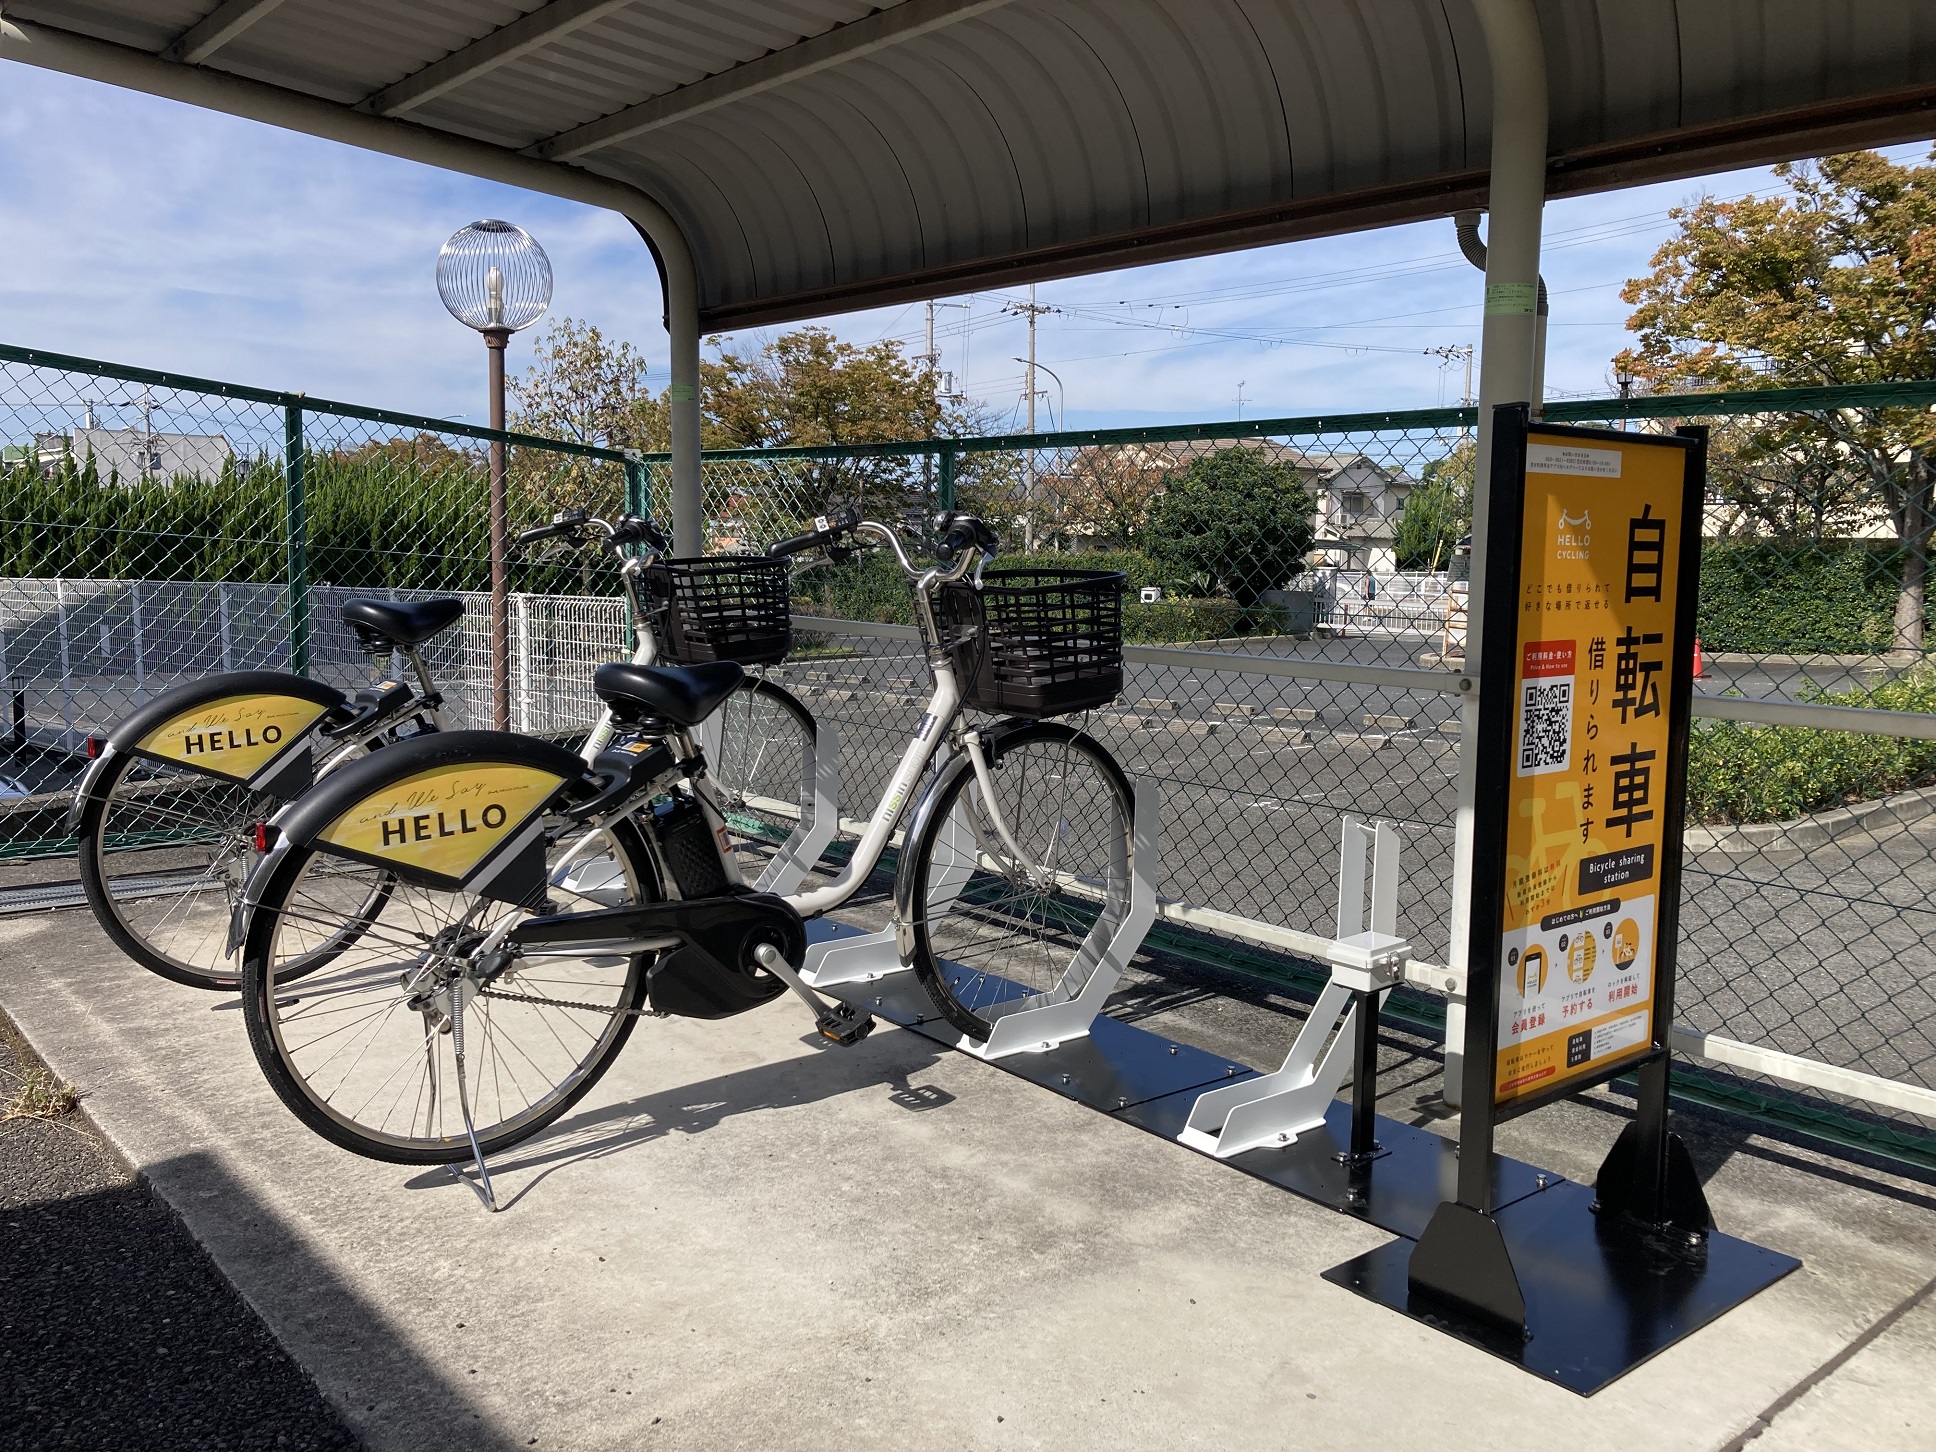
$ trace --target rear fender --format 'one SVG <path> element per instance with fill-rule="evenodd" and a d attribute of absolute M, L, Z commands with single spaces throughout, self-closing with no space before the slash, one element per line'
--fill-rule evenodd
<path fill-rule="evenodd" d="M 346 697 L 333 687 L 285 672 L 230 672 L 185 684 L 161 694 L 117 724 L 77 784 L 69 818 L 70 828 L 77 828 L 101 795 L 103 780 L 114 762 L 133 753 L 289 800 L 306 790 L 311 780 L 308 744 L 318 729 L 343 708 Z"/>

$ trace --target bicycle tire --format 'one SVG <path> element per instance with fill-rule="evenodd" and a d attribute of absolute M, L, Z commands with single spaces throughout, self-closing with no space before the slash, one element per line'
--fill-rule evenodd
<path fill-rule="evenodd" d="M 169 789 L 201 796 L 210 809 L 201 823 L 174 821 L 170 834 L 204 842 L 141 844 L 143 822 L 119 823 L 114 814 L 123 788 L 136 771 L 160 773 L 165 766 L 129 752 L 110 762 L 94 786 L 77 825 L 77 858 L 84 896 L 104 934 L 133 961 L 173 983 L 208 991 L 231 992 L 239 987 L 240 972 L 227 948 L 230 916 L 254 858 L 253 825 L 269 818 L 285 804 L 273 795 L 218 778 L 187 773 L 175 776 L 176 788 L 161 788 L 136 814 L 151 819 L 158 813 L 187 816 L 152 799 Z M 112 873 L 109 860 L 126 854 L 143 858 L 146 873 Z M 168 880 L 169 871 L 193 870 L 198 854 L 208 859 L 186 882 Z M 380 913 L 385 902 L 381 883 L 365 906 L 367 913 Z M 323 966 L 332 954 L 325 944 L 307 971 Z M 121 836 L 132 840 L 117 850 L 110 843 Z M 160 905 L 134 912 L 135 903 Z"/>
<path fill-rule="evenodd" d="M 423 1027 L 385 1038 L 385 1057 L 362 1067 L 399 1005 L 409 1008 L 408 990 L 396 974 L 395 942 L 369 941 L 384 929 L 381 922 L 343 952 L 335 973 L 305 973 L 298 993 L 283 995 L 290 978 L 276 972 L 277 941 L 292 915 L 291 901 L 321 850 L 295 847 L 277 867 L 253 913 L 243 951 L 242 1005 L 252 1051 L 276 1095 L 302 1123 L 336 1146 L 374 1160 L 413 1165 L 455 1163 L 472 1157 L 460 1112 L 445 1114 L 454 1098 L 439 1071 L 452 1035 L 425 1016 Z M 546 998 L 594 993 L 610 996 L 596 1011 L 532 1008 L 513 996 L 539 985 L 516 968 L 499 981 L 509 986 L 470 1001 L 465 1035 L 477 1049 L 469 1073 L 478 1116 L 493 1093 L 501 1115 L 507 1078 L 516 1096 L 527 1092 L 515 1077 L 521 1067 L 529 1077 L 545 1073 L 537 1053 L 550 1054 L 535 1031 L 512 1049 L 525 1056 L 507 1069 L 505 1014 L 520 1015 L 527 1028 L 542 1028 L 560 1045 L 562 1077 L 515 1113 L 477 1124 L 477 1143 L 486 1155 L 497 1153 L 546 1129 L 596 1085 L 630 1037 L 646 996 L 648 968 L 654 953 L 628 955 L 621 975 L 608 970 L 602 982 L 538 993 Z M 330 1058 L 297 1060 L 322 1037 L 298 1044 L 289 1028 L 305 1001 L 324 1006 L 311 1016 L 320 1035 L 346 1034 L 368 1018 L 324 1030 L 320 1014 L 356 1013 L 359 993 L 382 1013 L 342 1076 L 361 1075 L 341 1105 L 314 1078 Z M 404 1058 L 426 1055 L 429 1105 L 421 1087 L 408 1117 L 387 1124 L 408 1123 L 423 1108 L 425 1132 L 408 1134 L 360 1120 L 346 1108 L 350 1096 L 365 1089 L 402 1045 Z M 626 879 L 620 900 L 653 901 L 663 897 L 656 862 L 635 825 L 623 819 L 597 831 L 606 838 L 614 864 Z M 425 912 L 440 898 L 463 898 L 405 882 L 398 885 L 391 934 L 407 919 L 424 944 Z M 559 1027 L 582 1033 L 582 1023 L 604 1020 L 583 1057 L 567 1064 L 573 1051 Z M 551 860 L 558 863 L 562 844 L 578 842 L 583 834 L 568 828 L 551 845 Z M 594 901 L 611 906 L 609 881 Z M 347 1039 L 328 1053 L 341 1056 L 354 1041 Z M 583 1020 L 560 1017 L 567 1012 L 585 1012 Z M 554 892 L 562 868 L 553 866 Z"/>
<path fill-rule="evenodd" d="M 1097 940 L 1106 939 L 1128 911 L 1134 840 L 1134 792 L 1123 769 L 1095 738 L 1061 722 L 1044 720 L 1000 726 L 983 733 L 984 749 L 1008 834 L 1002 833 L 985 807 L 972 763 L 964 753 L 947 762 L 917 808 L 896 884 L 896 918 L 912 932 L 912 967 L 935 1006 L 951 1025 L 978 1042 L 988 1041 L 994 1021 L 1028 994 L 1080 990 L 1081 963 L 1094 967 Z M 1011 838 L 1032 861 L 1018 864 L 1007 844 Z"/>

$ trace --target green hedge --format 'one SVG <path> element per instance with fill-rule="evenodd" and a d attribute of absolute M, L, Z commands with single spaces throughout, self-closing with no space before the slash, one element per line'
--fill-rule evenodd
<path fill-rule="evenodd" d="M 91 465 L 66 461 L 51 479 L 25 468 L 0 470 L 0 575 L 280 583 L 286 572 L 285 485 L 279 463 L 230 464 L 213 481 L 185 476 L 126 485 L 98 480 Z M 483 469 L 445 461 L 427 466 L 316 452 L 306 462 L 307 552 L 310 583 L 364 589 L 488 590 L 488 481 Z M 513 587 L 531 592 L 614 593 L 616 574 L 603 560 L 546 555 L 517 564 Z M 512 530 L 537 522 L 533 509 L 513 502 Z"/>
<path fill-rule="evenodd" d="M 1890 648 L 1894 607 L 1900 590 L 1900 551 L 1887 541 L 1831 541 L 1790 544 L 1765 541 L 1707 541 L 1702 553 L 1699 628 L 1705 650 L 1716 652 L 1804 654 L 1821 653 L 1870 653 Z"/>
<path fill-rule="evenodd" d="M 1696 721 L 1690 736 L 1688 812 L 1691 821 L 1716 824 L 1780 821 L 1835 807 L 1876 798 L 1936 781 L 1936 742 L 1909 738 L 1862 735 L 1721 721 Z M 1936 668 L 1921 665 L 1902 676 L 1871 689 L 1821 694 L 1814 698 L 1826 704 L 1897 711 L 1936 712 Z"/>

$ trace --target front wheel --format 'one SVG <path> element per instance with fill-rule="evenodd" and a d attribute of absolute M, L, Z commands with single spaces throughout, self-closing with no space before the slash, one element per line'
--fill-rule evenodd
<path fill-rule="evenodd" d="M 750 883 L 814 808 L 817 730 L 813 715 L 780 685 L 759 677 L 747 677 L 701 730 L 711 778 L 719 793 L 721 808 L 741 861 L 742 876 Z"/>
<path fill-rule="evenodd" d="M 481 987 L 468 973 L 473 949 L 486 934 L 529 911 L 492 899 L 399 880 L 374 921 L 362 912 L 373 879 L 391 875 L 312 848 L 293 848 L 265 887 L 243 948 L 242 998 L 251 1046 L 273 1089 L 297 1118 L 334 1144 L 373 1159 L 404 1164 L 454 1163 L 471 1157 L 464 1109 L 485 1154 L 502 1150 L 547 1127 L 592 1088 L 624 1045 L 642 1008 L 652 954 L 574 954 L 525 958 Z M 565 912 L 662 900 L 658 876 L 638 830 L 623 819 L 602 830 L 562 826 L 548 843 L 548 911 Z M 458 1075 L 453 1015 L 461 1013 L 465 1073 Z M 324 943 L 334 954 L 325 970 L 305 968 Z"/>
<path fill-rule="evenodd" d="M 1059 722 L 1043 721 L 984 733 L 990 789 L 985 790 L 967 755 L 950 760 L 918 812 L 897 887 L 897 914 L 914 931 L 913 967 L 935 1005 L 953 1026 L 976 1041 L 988 1040 L 994 1020 L 1028 1002 L 1058 1001 L 1078 995 L 1130 907 L 1135 798 L 1129 781 L 1112 757 L 1093 738 Z"/>

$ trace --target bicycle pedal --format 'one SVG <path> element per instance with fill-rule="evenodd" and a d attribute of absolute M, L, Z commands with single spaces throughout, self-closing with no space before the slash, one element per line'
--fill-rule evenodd
<path fill-rule="evenodd" d="M 875 1019 L 847 1004 L 841 1004 L 819 1016 L 816 1026 L 822 1036 L 841 1046 L 852 1046 L 868 1036 L 875 1026 Z"/>

